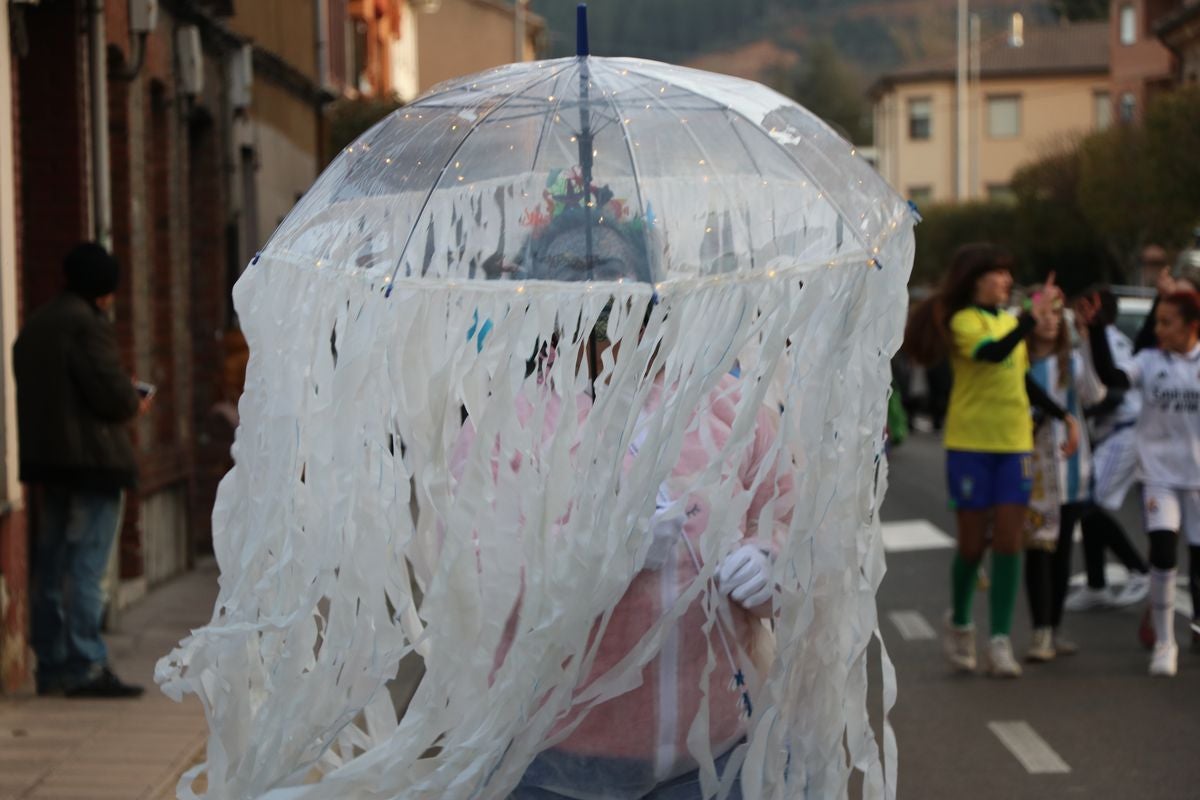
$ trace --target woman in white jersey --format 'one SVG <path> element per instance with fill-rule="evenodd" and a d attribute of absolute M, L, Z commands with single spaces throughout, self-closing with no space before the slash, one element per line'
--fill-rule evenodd
<path fill-rule="evenodd" d="M 1149 671 L 1152 676 L 1175 676 L 1178 653 L 1173 624 L 1178 535 L 1183 530 L 1189 542 L 1192 598 L 1196 606 L 1200 565 L 1200 294 L 1183 290 L 1163 297 L 1156 310 L 1155 329 L 1159 347 L 1141 351 L 1121 369 L 1115 367 L 1102 324 L 1096 324 L 1098 304 L 1088 300 L 1080 308 L 1090 326 L 1090 336 L 1097 372 L 1107 385 L 1119 388 L 1140 387 L 1143 405 L 1136 428 L 1139 474 L 1142 481 L 1145 525 L 1150 540 L 1151 608 L 1155 639 Z"/>

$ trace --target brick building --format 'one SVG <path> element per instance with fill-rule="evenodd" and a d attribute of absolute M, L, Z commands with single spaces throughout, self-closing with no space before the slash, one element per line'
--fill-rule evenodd
<path fill-rule="evenodd" d="M 296 16 L 294 0 L 108 0 L 97 15 L 88 0 L 42 0 L 38 4 L 0 2 L 0 290 L 0 360 L 4 362 L 0 438 L 5 455 L 0 486 L 0 691 L 13 690 L 29 679 L 27 583 L 30 521 L 17 475 L 13 381 L 6 361 L 21 318 L 61 290 L 61 257 L 85 238 L 108 242 L 124 268 L 115 315 L 122 358 L 128 371 L 159 386 L 153 410 L 133 425 L 141 475 L 139 491 L 130 496 L 116 560 L 115 612 L 211 549 L 210 514 L 217 481 L 230 465 L 228 454 L 245 356 L 229 299 L 232 285 L 253 253 L 316 175 L 320 158 L 321 109 L 332 96 L 321 77 L 318 9 L 328 8 L 323 0 L 303 3 L 312 13 Z"/>
<path fill-rule="evenodd" d="M 15 167 L 15 141 L 19 122 L 14 103 L 15 79 L 11 69 L 13 34 L 10 24 L 8 3 L 0 3 L 0 446 L 3 456 L 0 460 L 0 694 L 18 685 L 27 671 L 25 636 L 28 608 L 25 589 L 27 569 L 27 526 L 21 487 L 17 479 L 17 445 L 14 385 L 9 364 L 11 349 L 17 326 L 18 286 L 17 260 L 20 222 L 19 205 L 19 171 Z"/>
<path fill-rule="evenodd" d="M 1110 90 L 1114 111 L 1114 118 L 1127 123 L 1140 121 L 1149 103 L 1156 93 L 1169 89 L 1174 83 L 1177 58 L 1155 34 L 1155 23 L 1183 5 L 1182 0 L 1112 0 L 1110 7 Z"/>
<path fill-rule="evenodd" d="M 18 689 L 29 680 L 28 538 L 35 525 L 18 477 L 14 389 L 7 358 L 24 313 L 50 300 L 61 288 L 61 258 L 80 240 L 108 243 L 124 268 L 115 312 L 119 344 L 126 369 L 159 387 L 153 411 L 133 424 L 141 475 L 140 490 L 129 497 L 112 573 L 114 614 L 212 549 L 211 512 L 218 482 L 231 465 L 229 454 L 248 354 L 233 311 L 230 289 L 249 261 L 328 160 L 324 108 L 335 97 L 392 96 L 406 101 L 433 81 L 512 61 L 517 50 L 530 59 L 544 25 L 539 17 L 495 0 L 0 0 L 0 366 L 0 693 Z M 464 30 L 471 31 L 476 47 L 461 46 Z"/>
<path fill-rule="evenodd" d="M 1178 65 L 1176 80 L 1183 85 L 1193 85 L 1200 84 L 1200 0 L 1188 0 L 1154 22 L 1155 33 L 1176 57 Z"/>

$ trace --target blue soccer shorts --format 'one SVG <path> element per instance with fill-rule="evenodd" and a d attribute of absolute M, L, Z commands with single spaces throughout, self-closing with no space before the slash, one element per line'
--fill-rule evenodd
<path fill-rule="evenodd" d="M 1032 462 L 1030 453 L 998 453 L 952 450 L 946 450 L 947 478 L 950 510 L 981 510 L 1000 505 L 1028 505 L 1032 487 Z"/>

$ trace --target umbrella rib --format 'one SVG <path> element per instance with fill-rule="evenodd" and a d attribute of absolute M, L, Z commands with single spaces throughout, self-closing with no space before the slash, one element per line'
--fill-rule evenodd
<path fill-rule="evenodd" d="M 787 148 L 772 139 L 772 144 L 782 150 L 798 169 L 807 176 L 814 186 L 821 188 L 824 195 L 829 204 L 850 229 L 855 232 L 855 237 L 866 250 L 870 251 L 870 244 L 863 239 L 858 227 L 850 221 L 850 217 L 844 211 L 824 189 L 811 172 L 796 155 Z M 646 73 L 632 67 L 624 67 L 632 73 L 653 81 L 659 81 L 681 91 L 687 91 L 664 78 Z M 720 106 L 746 120 L 752 127 L 768 136 L 760 124 L 756 122 L 744 113 L 726 104 Z"/>
<path fill-rule="evenodd" d="M 732 116 L 726 116 L 727 122 L 757 173 L 761 176 L 763 175 L 762 169 L 737 126 L 734 124 L 736 117 Z M 773 213 L 770 218 L 772 238 L 772 242 L 776 241 L 777 235 L 775 216 Z M 754 252 L 751 248 L 751 266 L 754 267 Z M 726 110 L 733 112 L 731 108 Z"/>
<path fill-rule="evenodd" d="M 714 166 L 711 156 L 688 124 L 682 123 L 687 132 L 688 136 L 696 147 L 702 157 L 709 166 Z M 723 181 L 718 181 L 720 192 L 725 195 L 729 208 L 729 213 L 733 213 L 736 208 L 733 198 Z M 753 254 L 754 246 L 749 227 L 746 225 L 747 248 L 751 255 L 751 266 L 753 269 Z M 671 108 L 665 105 L 662 100 L 644 89 L 639 89 L 649 97 L 664 107 L 668 112 L 672 112 Z M 714 103 L 714 108 L 721 110 L 728 110 L 728 107 Z"/>
<path fill-rule="evenodd" d="M 629 134 L 627 126 L 621 123 L 622 115 L 611 93 L 607 98 L 617 120 L 616 125 L 621 129 L 624 141 L 631 165 L 634 189 L 638 202 L 642 219 L 646 221 L 646 207 L 639 176 L 639 166 Z M 651 240 L 650 231 L 646 230 L 647 235 L 642 237 L 647 259 L 648 270 L 654 263 L 654 258 L 651 248 Z M 655 277 L 651 275 L 651 283 Z"/>
<path fill-rule="evenodd" d="M 565 64 L 561 69 L 547 76 L 531 81 L 518 92 L 515 92 L 478 117 L 470 126 L 448 157 L 433 184 L 426 194 L 403 246 L 398 256 L 392 275 L 393 284 L 422 218 L 434 193 L 437 189 L 448 168 L 471 135 L 484 122 L 507 103 L 522 93 L 547 80 L 555 79 L 570 66 Z"/>
<path fill-rule="evenodd" d="M 541 149 L 552 119 L 558 115 L 564 99 L 561 93 L 556 93 L 554 106 L 549 113 L 544 114 L 542 124 L 530 164 L 530 171 L 535 172 Z M 519 254 L 518 258 L 524 258 L 531 253 L 532 243 L 532 236 L 526 242 L 524 253 Z M 558 76 L 562 71 L 554 76 L 557 82 Z"/>
<path fill-rule="evenodd" d="M 561 93 L 556 95 L 554 105 L 548 114 L 543 114 L 543 122 L 533 154 L 530 167 L 530 171 L 536 170 L 537 161 L 539 157 L 542 145 L 549 127 L 550 121 L 559 114 L 563 99 Z M 554 77 L 557 78 L 560 73 L 556 73 Z"/>

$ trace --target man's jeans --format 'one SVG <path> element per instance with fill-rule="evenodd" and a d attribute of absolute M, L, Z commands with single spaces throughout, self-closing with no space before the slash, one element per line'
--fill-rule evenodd
<path fill-rule="evenodd" d="M 34 550 L 32 615 L 32 645 L 37 658 L 37 680 L 39 689 L 72 688 L 89 682 L 107 662 L 107 650 L 100 633 L 106 602 L 102 583 L 122 513 L 123 495 L 121 491 L 74 490 L 59 486 L 42 486 Z"/>

